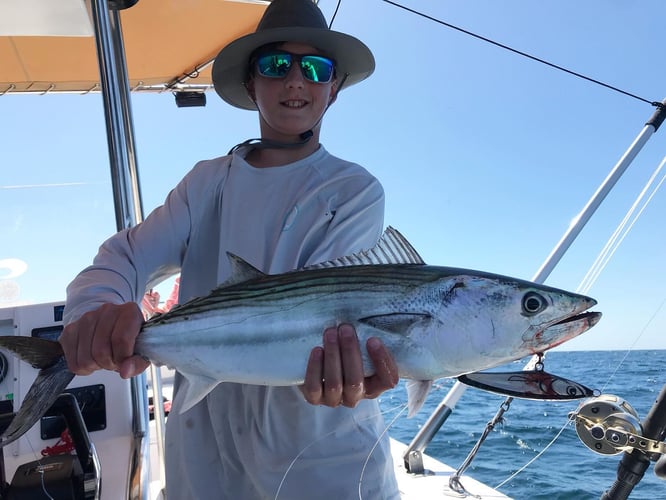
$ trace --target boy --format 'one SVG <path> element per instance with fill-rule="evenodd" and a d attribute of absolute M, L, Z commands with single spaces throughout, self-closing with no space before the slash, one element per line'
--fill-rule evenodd
<path fill-rule="evenodd" d="M 215 91 L 232 106 L 258 110 L 261 138 L 240 143 L 227 156 L 198 163 L 144 222 L 105 241 L 94 261 L 69 285 L 64 330 L 60 340 L 71 371 L 81 375 L 100 369 L 116 370 L 125 378 L 145 370 L 147 363 L 132 352 L 143 319 L 137 305 L 146 289 L 180 269 L 180 302 L 206 294 L 230 275 L 226 252 L 234 253 L 266 273 L 280 273 L 373 247 L 383 228 L 384 192 L 378 181 L 361 167 L 331 156 L 319 142 L 321 120 L 341 89 L 368 77 L 375 68 L 370 50 L 354 37 L 329 30 L 320 9 L 310 0 L 274 0 L 267 9 L 254 33 L 237 39 L 222 50 L 213 65 Z M 392 464 L 382 418 L 374 398 L 397 383 L 397 367 L 379 339 L 370 339 L 366 347 L 377 373 L 364 379 L 359 345 L 353 327 L 324 325 L 323 346 L 312 350 L 302 387 L 270 387 L 222 383 L 191 409 L 181 414 L 183 378 L 176 374 L 172 411 L 167 421 L 166 444 L 167 497 L 171 499 L 255 498 L 357 498 L 362 474 L 361 498 L 398 498 Z"/>

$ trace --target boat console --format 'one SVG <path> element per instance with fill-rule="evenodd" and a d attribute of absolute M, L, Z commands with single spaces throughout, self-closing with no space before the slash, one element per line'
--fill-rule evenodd
<path fill-rule="evenodd" d="M 2 483 L 4 490 L 0 498 L 16 500 L 36 498 L 35 493 L 43 495 L 45 490 L 54 498 L 86 499 L 91 498 L 142 498 L 141 491 L 130 494 L 132 479 L 147 473 L 142 470 L 143 457 L 141 429 L 133 412 L 131 382 L 123 379 L 113 372 L 99 371 L 84 377 L 76 376 L 49 411 L 22 437 L 2 449 L 3 462 L 0 473 L 4 475 Z M 63 327 L 62 319 L 64 303 L 55 303 L 19 306 L 0 309 L 0 335 L 18 335 L 57 339 Z M 4 430 L 22 403 L 37 374 L 37 370 L 8 353 L 2 352 L 0 356 L 0 427 Z M 100 484 L 103 470 L 104 484 Z"/>

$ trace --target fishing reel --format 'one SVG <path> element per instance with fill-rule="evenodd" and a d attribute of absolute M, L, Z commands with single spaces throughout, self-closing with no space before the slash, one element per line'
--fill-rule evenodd
<path fill-rule="evenodd" d="M 614 395 L 602 395 L 582 403 L 577 410 L 569 415 L 570 420 L 575 420 L 576 432 L 581 441 L 594 452 L 605 455 L 613 455 L 637 449 L 646 453 L 666 454 L 666 443 L 643 437 L 643 431 L 641 423 L 636 412 L 628 402 Z"/>

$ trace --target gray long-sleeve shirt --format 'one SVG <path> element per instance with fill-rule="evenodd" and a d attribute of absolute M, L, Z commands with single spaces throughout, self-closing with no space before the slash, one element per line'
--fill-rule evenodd
<path fill-rule="evenodd" d="M 205 294 L 228 277 L 230 271 L 226 253 L 232 252 L 267 273 L 280 273 L 349 254 L 375 245 L 383 226 L 384 194 L 380 183 L 362 167 L 333 157 L 322 146 L 309 157 L 291 164 L 268 168 L 254 168 L 243 159 L 247 150 L 197 164 L 152 214 L 140 225 L 114 235 L 102 245 L 92 265 L 79 274 L 69 287 L 64 322 L 68 323 L 105 302 L 140 302 L 146 288 L 181 269 L 180 302 Z M 297 387 L 272 387 L 222 383 L 192 409 L 179 414 L 183 394 L 178 389 L 182 381 L 177 374 L 172 411 L 167 422 L 166 444 L 167 466 L 167 494 L 170 499 L 252 499 L 269 498 L 296 499 L 358 498 L 360 479 L 363 500 L 399 498 L 386 436 L 380 437 L 385 425 L 376 401 L 364 400 L 355 409 L 318 407 L 306 403 Z"/>

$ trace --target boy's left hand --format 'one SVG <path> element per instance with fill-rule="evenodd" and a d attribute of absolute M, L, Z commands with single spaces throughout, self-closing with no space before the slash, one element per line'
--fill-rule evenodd
<path fill-rule="evenodd" d="M 333 407 L 342 405 L 353 409 L 360 400 L 376 398 L 385 391 L 394 387 L 398 382 L 398 369 L 393 358 L 380 340 L 374 337 L 367 340 L 366 347 L 375 369 L 373 376 L 364 377 L 360 345 L 353 326 L 345 323 L 339 326 L 328 328 L 324 331 L 324 346 L 314 348 L 311 352 L 306 371 L 304 384 L 300 387 L 307 401 L 312 404 Z"/>

